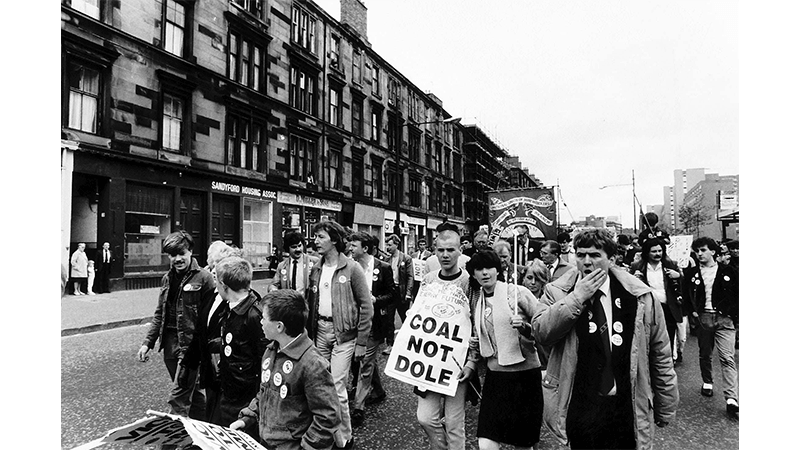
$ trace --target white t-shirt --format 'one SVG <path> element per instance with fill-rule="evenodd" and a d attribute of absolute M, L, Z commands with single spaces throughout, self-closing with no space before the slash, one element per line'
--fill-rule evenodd
<path fill-rule="evenodd" d="M 331 292 L 333 275 L 336 269 L 336 266 L 328 266 L 323 263 L 318 287 L 319 291 L 319 297 L 318 314 L 322 316 L 332 317 L 332 297 Z"/>
<path fill-rule="evenodd" d="M 652 292 L 655 299 L 662 303 L 667 303 L 667 298 L 665 290 L 662 266 L 661 261 L 653 268 L 648 262 L 646 265 L 648 283 L 653 290 Z"/>

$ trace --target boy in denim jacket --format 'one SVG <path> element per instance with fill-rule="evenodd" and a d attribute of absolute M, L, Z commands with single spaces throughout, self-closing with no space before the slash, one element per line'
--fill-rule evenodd
<path fill-rule="evenodd" d="M 327 362 L 313 345 L 305 330 L 307 315 L 306 303 L 302 294 L 287 288 L 268 293 L 261 302 L 263 313 L 261 322 L 265 336 L 272 341 L 265 352 L 262 360 L 260 389 L 257 396 L 239 414 L 239 419 L 230 425 L 230 429 L 244 429 L 257 422 L 261 440 L 269 449 L 330 449 L 334 441 L 334 432 L 339 425 L 338 399 Z"/>

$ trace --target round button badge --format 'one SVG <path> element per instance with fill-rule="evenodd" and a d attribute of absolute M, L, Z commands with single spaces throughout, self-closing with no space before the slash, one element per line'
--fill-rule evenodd
<path fill-rule="evenodd" d="M 621 301 L 618 297 L 614 302 L 616 307 L 619 308 L 621 308 Z"/>
<path fill-rule="evenodd" d="M 288 389 L 287 385 L 283 385 L 280 389 L 280 397 L 283 399 L 285 399 L 288 393 Z"/>
<path fill-rule="evenodd" d="M 232 342 L 232 337 L 233 339 L 232 333 L 227 333 L 225 337 L 225 341 L 228 345 L 229 344 Z"/>
<path fill-rule="evenodd" d="M 597 329 L 597 325 L 593 322 L 589 322 L 589 333 L 595 333 Z"/>
<path fill-rule="evenodd" d="M 618 321 L 613 323 L 613 330 L 618 333 L 621 333 L 623 329 L 622 323 Z"/>
<path fill-rule="evenodd" d="M 262 383 L 266 383 L 268 382 L 270 378 L 271 372 L 269 369 L 265 369 L 267 370 L 262 371 L 262 375 L 261 380 Z"/>
<path fill-rule="evenodd" d="M 226 357 L 230 357 L 232 353 L 232 349 L 230 346 L 226 345 L 224 348 L 224 353 Z"/>
<path fill-rule="evenodd" d="M 288 374 L 292 371 L 293 367 L 293 365 L 292 361 L 286 360 L 288 361 L 285 361 L 282 367 L 284 373 Z"/>
<path fill-rule="evenodd" d="M 276 386 L 280 386 L 282 383 L 282 376 L 280 372 L 276 372 L 273 376 L 273 382 L 275 385 Z"/>
<path fill-rule="evenodd" d="M 611 340 L 613 345 L 618 346 L 622 345 L 622 343 L 623 341 L 621 336 L 617 334 L 614 334 Z"/>
<path fill-rule="evenodd" d="M 270 362 L 270 358 L 267 358 L 263 361 L 262 366 L 262 370 L 267 370 L 269 367 L 271 360 Z"/>
<path fill-rule="evenodd" d="M 345 283 L 347 280 L 347 278 L 343 275 L 341 275 L 338 280 L 341 283 Z"/>

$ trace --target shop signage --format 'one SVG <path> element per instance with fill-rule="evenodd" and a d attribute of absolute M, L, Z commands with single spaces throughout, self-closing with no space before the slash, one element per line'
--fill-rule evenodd
<path fill-rule="evenodd" d="M 212 181 L 211 188 L 214 191 L 244 195 L 252 197 L 271 199 L 277 199 L 277 193 L 274 191 L 265 190 L 234 184 L 216 181 Z"/>
<path fill-rule="evenodd" d="M 144 225 L 140 225 L 140 233 L 143 234 L 160 234 L 160 227 L 158 226 Z"/>
<path fill-rule="evenodd" d="M 342 204 L 338 202 L 289 193 L 279 192 L 277 196 L 278 202 L 285 204 L 290 204 L 316 208 L 337 211 L 342 211 Z"/>

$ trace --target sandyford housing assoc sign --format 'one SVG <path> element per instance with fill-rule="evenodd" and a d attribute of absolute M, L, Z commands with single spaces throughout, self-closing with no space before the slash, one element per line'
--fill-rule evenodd
<path fill-rule="evenodd" d="M 384 371 L 389 376 L 422 389 L 453 396 L 458 386 L 457 378 L 466 360 L 471 330 L 469 301 L 460 287 L 454 284 L 433 283 L 425 285 L 421 288 L 412 307 L 408 312 L 406 319 L 397 335 Z"/>
<path fill-rule="evenodd" d="M 492 192 L 488 193 L 489 201 L 490 242 L 495 242 L 498 237 L 507 238 L 513 236 L 512 230 L 523 225 L 528 231 L 528 236 L 532 238 L 555 239 L 557 234 L 556 211 L 557 206 L 554 200 L 553 188 L 536 188 Z"/>

